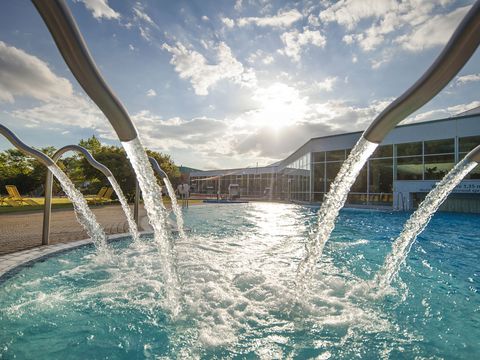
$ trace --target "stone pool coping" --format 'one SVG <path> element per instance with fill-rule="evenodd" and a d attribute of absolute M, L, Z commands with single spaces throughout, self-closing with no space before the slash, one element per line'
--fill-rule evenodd
<path fill-rule="evenodd" d="M 53 245 L 46 245 L 3 255 L 0 256 L 0 284 L 15 275 L 22 269 L 40 260 L 77 248 L 94 244 L 93 240 L 89 238 L 88 239 L 78 240 L 73 242 L 52 244 Z M 121 234 L 108 235 L 107 240 L 108 242 L 120 240 L 132 235 L 129 233 L 121 233 Z M 151 231 L 139 232 L 139 235 L 151 234 Z"/>

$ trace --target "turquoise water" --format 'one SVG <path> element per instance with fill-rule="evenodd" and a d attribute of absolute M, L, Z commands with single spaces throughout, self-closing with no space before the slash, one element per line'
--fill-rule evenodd
<path fill-rule="evenodd" d="M 32 264 L 0 284 L 0 358 L 73 359 L 100 358 L 123 359 L 160 358 L 306 359 L 348 359 L 356 357 L 367 359 L 441 358 L 450 359 L 480 359 L 480 243 L 479 215 L 441 213 L 435 216 L 413 246 L 405 265 L 385 298 L 369 292 L 365 281 L 372 279 L 384 260 L 409 214 L 350 210 L 342 211 L 332 236 L 316 269 L 313 287 L 300 296 L 295 291 L 295 271 L 304 254 L 304 246 L 311 230 L 316 226 L 316 210 L 294 205 L 252 203 L 248 204 L 199 206 L 184 210 L 185 226 L 193 230 L 185 240 L 173 239 L 180 284 L 179 293 L 181 312 L 175 317 L 168 309 L 157 245 L 147 237 L 136 248 L 127 240 L 111 243 L 115 254 L 111 259 L 95 256 L 92 247 L 84 247 Z"/>

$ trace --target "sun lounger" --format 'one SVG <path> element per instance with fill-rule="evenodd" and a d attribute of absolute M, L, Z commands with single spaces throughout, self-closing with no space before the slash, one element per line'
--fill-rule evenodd
<path fill-rule="evenodd" d="M 6 185 L 6 189 L 9 196 L 2 201 L 4 201 L 8 204 L 12 206 L 20 206 L 25 204 L 28 205 L 39 205 L 38 203 L 30 199 L 29 199 L 22 197 L 17 188 L 15 185 Z"/>
<path fill-rule="evenodd" d="M 84 197 L 86 198 L 87 202 L 95 204 L 100 204 L 102 203 L 111 201 L 111 197 L 113 193 L 113 189 L 109 187 L 102 187 L 98 193 L 97 195 L 89 196 Z"/>

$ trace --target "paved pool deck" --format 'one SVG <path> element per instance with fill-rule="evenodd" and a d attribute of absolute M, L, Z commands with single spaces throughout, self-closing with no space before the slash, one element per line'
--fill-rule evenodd
<path fill-rule="evenodd" d="M 9 254 L 23 250 L 40 247 L 42 239 L 43 211 L 24 212 L 7 214 L 0 214 L 0 255 Z M 79 224 L 72 209 L 57 209 L 52 211 L 50 242 L 52 244 L 66 244 L 88 238 L 87 233 Z M 126 218 L 120 205 L 91 206 L 91 208 L 98 221 L 103 227 L 107 235 L 126 233 L 128 232 L 128 224 Z M 146 212 L 142 205 L 139 210 L 140 227 L 139 231 L 149 230 L 146 225 Z"/>

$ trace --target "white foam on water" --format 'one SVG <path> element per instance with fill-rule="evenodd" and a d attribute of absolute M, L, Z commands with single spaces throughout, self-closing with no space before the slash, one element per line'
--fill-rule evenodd
<path fill-rule="evenodd" d="M 306 254 L 304 258 L 300 263 L 297 270 L 297 287 L 300 293 L 307 289 L 316 264 L 322 256 L 323 250 L 335 226 L 335 221 L 338 216 L 339 212 L 344 205 L 351 187 L 354 183 L 363 166 L 374 151 L 378 145 L 367 140 L 362 136 L 352 150 L 349 156 L 342 166 L 330 188 L 319 210 L 319 216 L 317 229 L 315 234 L 311 236 L 305 245 Z"/>
<path fill-rule="evenodd" d="M 87 232 L 88 235 L 92 240 L 98 250 L 103 253 L 107 252 L 106 236 L 103 229 L 97 221 L 95 216 L 89 207 L 85 199 L 80 191 L 76 189 L 74 185 L 62 170 L 56 165 L 50 165 L 48 168 L 61 184 L 62 188 L 74 206 L 75 214 L 78 221 Z"/>
<path fill-rule="evenodd" d="M 171 206 L 176 218 L 178 231 L 180 236 L 182 239 L 186 239 L 186 235 L 184 229 L 184 222 L 181 209 L 180 208 L 177 201 L 175 191 L 168 177 L 164 177 L 163 180 L 167 188 L 168 194 L 171 200 Z"/>
<path fill-rule="evenodd" d="M 410 250 L 416 238 L 425 228 L 434 214 L 452 191 L 470 171 L 479 164 L 466 158 L 464 158 L 438 183 L 434 189 L 430 191 L 424 200 L 406 222 L 401 233 L 392 245 L 392 250 L 387 256 L 383 265 L 374 278 L 373 284 L 381 290 L 389 286 L 398 273 L 401 266 L 405 261 Z"/>
<path fill-rule="evenodd" d="M 176 242 L 177 259 L 182 282 L 177 294 L 182 304 L 182 312 L 166 321 L 163 315 L 169 306 L 165 280 L 160 271 L 162 267 L 155 242 L 141 241 L 139 246 L 116 249 L 111 263 L 100 263 L 85 255 L 82 263 L 50 275 L 47 281 L 63 283 L 62 287 L 50 287 L 47 293 L 37 296 L 29 295 L 29 284 L 14 284 L 24 289 L 21 301 L 5 310 L 9 315 L 24 316 L 33 311 L 48 311 L 52 308 L 61 313 L 73 307 L 79 311 L 85 308 L 96 311 L 132 314 L 141 313 L 145 322 L 154 327 L 171 329 L 169 344 L 176 354 L 184 354 L 186 358 L 202 357 L 208 349 L 219 349 L 238 354 L 247 349 L 260 358 L 295 358 L 299 356 L 290 345 L 306 332 L 327 331 L 330 343 L 322 347 L 315 336 L 311 336 L 306 344 L 296 344 L 300 350 L 302 346 L 319 348 L 324 356 L 328 356 L 328 347 L 361 348 L 369 334 L 398 334 L 396 326 L 383 310 L 362 296 L 349 294 L 350 286 L 361 281 L 347 270 L 336 266 L 328 259 L 314 283 L 300 300 L 294 286 L 296 273 L 291 261 L 301 252 L 302 245 L 301 238 L 305 236 L 304 219 L 297 219 L 295 224 L 278 225 L 275 211 L 268 217 L 264 215 L 265 205 L 259 204 L 248 208 L 251 233 L 241 232 L 230 235 L 203 235 L 193 234 L 186 240 Z M 295 218 L 293 206 L 289 218 Z M 152 353 L 147 345 L 145 353 Z M 268 226 L 276 230 L 269 233 Z M 88 284 L 78 288 L 78 283 Z M 278 345 L 286 345 L 287 350 Z"/>
<path fill-rule="evenodd" d="M 109 175 L 108 179 L 114 190 L 119 200 L 123 210 L 126 216 L 130 232 L 135 243 L 139 241 L 139 237 L 137 225 L 136 225 L 133 214 L 120 186 L 114 177 L 110 176 Z"/>

